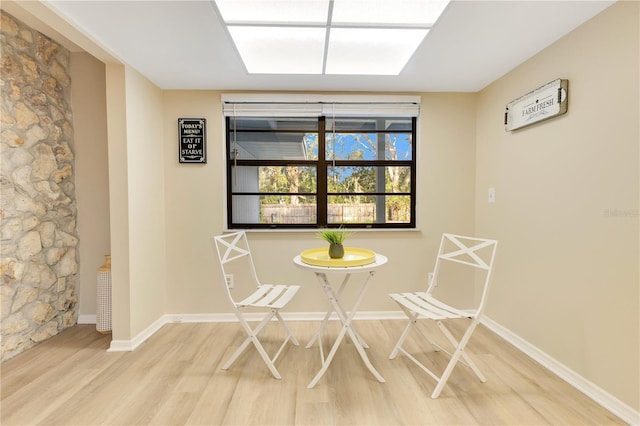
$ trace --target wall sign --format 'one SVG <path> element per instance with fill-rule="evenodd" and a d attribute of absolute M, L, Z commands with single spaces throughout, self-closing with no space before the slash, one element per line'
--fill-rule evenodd
<path fill-rule="evenodd" d="M 206 163 L 206 119 L 202 118 L 178 118 L 179 136 L 179 163 Z"/>
<path fill-rule="evenodd" d="M 539 88 L 534 90 L 507 104 L 504 118 L 505 130 L 508 131 L 514 130 L 566 113 L 568 106 L 568 80 L 564 79 L 557 79 Z"/>

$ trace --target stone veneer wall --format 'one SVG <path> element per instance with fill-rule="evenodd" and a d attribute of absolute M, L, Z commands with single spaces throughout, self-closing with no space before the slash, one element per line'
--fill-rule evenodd
<path fill-rule="evenodd" d="M 76 293 L 78 265 L 74 171 L 73 137 L 69 71 L 70 51 L 2 11 L 0 33 L 2 47 L 0 69 L 1 110 L 0 233 L 1 246 L 0 269 L 2 280 L 0 289 L 1 313 L 1 359 L 5 360 L 77 323 L 77 297 Z"/>

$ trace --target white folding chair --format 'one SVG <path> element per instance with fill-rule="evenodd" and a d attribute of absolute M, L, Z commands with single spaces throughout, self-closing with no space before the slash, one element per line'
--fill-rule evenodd
<path fill-rule="evenodd" d="M 464 350 L 479 322 L 487 300 L 495 254 L 498 242 L 494 240 L 477 238 L 450 234 L 443 234 L 434 270 L 430 278 L 426 292 L 390 294 L 407 316 L 409 321 L 388 358 L 394 359 L 400 351 L 438 382 L 431 396 L 435 399 L 439 396 L 451 373 L 458 361 L 471 368 L 483 383 L 487 380 Z M 453 307 L 432 295 L 442 277 L 443 283 L 451 274 L 458 278 L 467 277 L 469 281 L 478 280 L 482 281 L 482 291 L 475 309 L 470 310 Z M 442 350 L 449 355 L 450 359 L 441 376 L 439 376 L 430 370 L 402 346 L 413 327 L 438 351 Z M 419 320 L 433 320 L 454 348 L 453 352 L 449 352 L 437 344 L 419 325 Z M 468 319 L 470 322 L 459 342 L 445 325 L 444 320 Z M 453 270 L 472 268 L 467 272 Z M 441 276 L 446 268 L 446 278 Z M 447 286 L 455 282 L 446 282 Z"/>
<path fill-rule="evenodd" d="M 263 284 L 258 279 L 245 232 L 242 231 L 216 236 L 211 240 L 217 252 L 222 274 L 222 282 L 225 289 L 225 293 L 240 324 L 248 336 L 222 367 L 226 371 L 252 342 L 255 347 L 275 378 L 282 379 L 274 364 L 277 359 L 289 341 L 296 345 L 300 345 L 283 320 L 279 312 L 293 298 L 300 286 Z M 275 315 L 287 336 L 275 355 L 271 359 L 259 340 L 258 335 Z M 227 278 L 231 275 L 235 277 L 241 274 L 255 286 L 255 290 L 240 301 L 235 301 L 228 284 Z M 241 310 L 249 307 L 258 308 L 266 314 L 260 323 L 253 329 L 249 325 Z M 239 280 L 234 280 L 234 289 L 236 284 Z"/>

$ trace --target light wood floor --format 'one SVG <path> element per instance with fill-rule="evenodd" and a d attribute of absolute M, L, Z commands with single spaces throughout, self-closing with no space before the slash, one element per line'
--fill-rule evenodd
<path fill-rule="evenodd" d="M 458 365 L 438 400 L 429 398 L 435 382 L 402 355 L 391 361 L 388 356 L 404 324 L 400 321 L 358 321 L 358 331 L 372 348 L 367 350 L 372 362 L 385 378 L 387 383 L 378 383 L 362 363 L 351 343 L 345 339 L 328 371 L 313 390 L 306 387 L 319 368 L 318 348 L 304 349 L 320 322 L 289 322 L 301 345 L 287 350 L 276 364 L 284 379 L 274 380 L 254 349 L 248 350 L 227 372 L 219 368 L 243 338 L 237 323 L 170 324 L 165 326 L 133 353 L 106 353 L 111 337 L 98 334 L 93 326 L 76 326 L 1 365 L 1 424 L 88 425 L 106 424 L 115 425 L 151 424 L 156 425 L 423 425 L 431 424 L 452 425 L 490 424 L 495 425 L 608 425 L 625 423 L 512 347 L 487 329 L 479 327 L 468 347 L 489 382 L 483 384 L 464 366 Z M 280 330 L 275 322 L 265 329 L 266 350 L 277 348 Z M 445 356 L 411 340 L 414 350 L 425 350 L 432 365 L 444 367 Z M 338 329 L 332 325 L 327 336 L 333 339 Z"/>

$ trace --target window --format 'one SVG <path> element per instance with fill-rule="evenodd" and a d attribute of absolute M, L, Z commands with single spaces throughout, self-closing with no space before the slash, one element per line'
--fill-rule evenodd
<path fill-rule="evenodd" d="M 229 228 L 317 228 L 339 226 L 358 228 L 415 228 L 416 160 L 416 116 L 382 115 L 378 111 L 371 112 L 371 105 L 362 106 L 362 115 L 351 105 L 337 113 L 334 105 L 323 105 L 311 118 L 309 111 L 302 112 L 295 107 L 284 112 L 276 112 L 268 109 L 234 105 L 234 111 L 225 105 L 226 124 L 227 218 Z M 302 103 L 299 108 L 308 109 L 308 105 Z"/>

